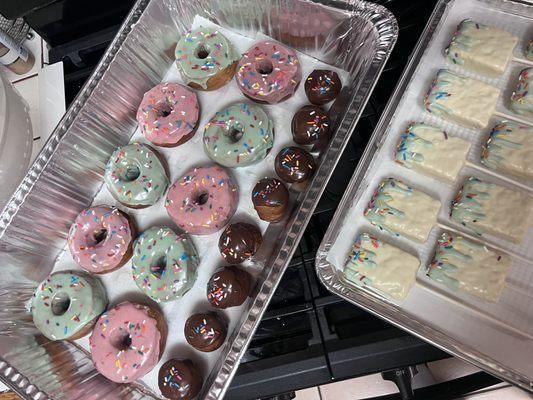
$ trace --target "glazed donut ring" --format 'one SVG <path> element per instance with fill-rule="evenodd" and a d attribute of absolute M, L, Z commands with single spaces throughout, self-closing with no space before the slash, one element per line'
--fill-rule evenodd
<path fill-rule="evenodd" d="M 115 207 L 101 205 L 92 207 L 82 211 L 76 218 L 70 229 L 68 237 L 68 245 L 74 261 L 85 270 L 92 273 L 101 274 L 110 272 L 122 266 L 131 256 L 133 232 L 131 224 L 127 216 Z"/>
<path fill-rule="evenodd" d="M 298 57 L 294 51 L 277 42 L 263 41 L 255 44 L 244 53 L 237 67 L 236 78 L 237 84 L 244 95 L 253 100 L 259 102 L 273 104 L 278 103 L 292 96 L 296 90 L 302 78 L 301 68 Z"/>
<path fill-rule="evenodd" d="M 153 369 L 159 361 L 163 353 L 165 347 L 167 331 L 167 326 L 163 316 L 160 312 L 153 308 L 140 304 L 124 302 L 105 312 L 98 320 L 89 341 L 92 359 L 96 369 L 104 376 L 113 382 L 122 383 L 129 383 L 141 378 Z"/>
<path fill-rule="evenodd" d="M 169 215 L 182 230 L 191 234 L 204 235 L 213 233 L 223 228 L 229 221 L 236 211 L 238 203 L 238 186 L 221 166 L 211 165 L 192 169 L 186 173 L 171 186 L 168 192 L 165 206 Z"/>
<path fill-rule="evenodd" d="M 174 300 L 182 296 L 191 289 L 197 277 L 198 257 L 196 250 L 190 238 L 185 234 L 178 235 L 171 228 L 155 226 L 148 229 L 141 233 L 135 242 L 132 263 L 132 272 L 134 281 L 142 291 L 157 302 Z"/>
<path fill-rule="evenodd" d="M 234 74 L 239 55 L 234 48 L 233 44 L 223 35 L 218 31 L 208 27 L 201 26 L 196 29 L 190 31 L 181 37 L 176 46 L 175 53 L 176 63 L 178 68 L 185 83 L 192 88 L 199 90 L 215 90 L 221 87 L 231 80 Z"/>
<path fill-rule="evenodd" d="M 143 208 L 155 204 L 163 195 L 167 187 L 169 182 L 165 168 L 160 157 L 151 147 L 141 143 L 133 143 L 117 148 L 113 153 L 106 167 L 104 179 L 108 189 L 114 198 L 121 203 L 132 208 Z"/>
<path fill-rule="evenodd" d="M 137 113 L 137 119 L 139 127 L 146 139 L 156 145 L 166 147 L 173 147 L 184 143 L 192 137 L 196 130 L 200 114 L 200 109 L 196 93 L 184 86 L 176 83 L 163 83 L 154 87 L 144 94 L 143 99 Z"/>
<path fill-rule="evenodd" d="M 52 340 L 75 339 L 82 337 L 87 334 L 99 315 L 104 312 L 107 305 L 107 296 L 103 286 L 99 280 L 83 272 L 69 271 L 61 271 L 51 275 L 39 285 L 32 300 L 31 310 L 35 326 L 40 330 L 43 335 Z"/>
<path fill-rule="evenodd" d="M 226 167 L 244 167 L 263 160 L 268 154 L 274 143 L 273 123 L 260 106 L 244 103 L 237 103 L 217 112 L 205 128 L 204 137 L 204 148 L 208 156 L 217 163 Z"/>

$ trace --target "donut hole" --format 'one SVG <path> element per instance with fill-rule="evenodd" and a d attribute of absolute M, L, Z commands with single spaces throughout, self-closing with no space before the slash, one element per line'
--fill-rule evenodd
<path fill-rule="evenodd" d="M 268 75 L 272 73 L 274 68 L 272 63 L 270 60 L 264 59 L 266 60 L 262 60 L 257 64 L 256 69 L 259 74 L 264 75 Z"/>
<path fill-rule="evenodd" d="M 209 193 L 206 191 L 203 191 L 196 193 L 193 198 L 194 205 L 195 204 L 200 206 L 207 203 L 209 199 Z"/>
<path fill-rule="evenodd" d="M 203 44 L 201 44 L 196 48 L 195 53 L 196 57 L 199 59 L 204 59 L 208 57 L 210 53 L 211 50 L 210 49 L 207 45 Z"/>
<path fill-rule="evenodd" d="M 68 294 L 63 292 L 59 292 L 54 295 L 51 302 L 51 309 L 52 313 L 56 316 L 61 316 L 65 314 L 68 310 L 70 306 L 71 300 Z"/>
<path fill-rule="evenodd" d="M 226 129 L 225 134 L 230 141 L 230 142 L 235 143 L 239 142 L 242 138 L 244 134 L 244 128 L 241 123 L 236 122 L 236 123 L 230 126 Z"/>
<path fill-rule="evenodd" d="M 171 106 L 167 103 L 163 103 L 163 104 L 158 105 L 156 114 L 157 114 L 158 117 L 162 117 L 163 118 L 168 116 L 171 114 L 172 110 Z"/>
<path fill-rule="evenodd" d="M 151 273 L 158 279 L 160 279 L 163 275 L 166 269 L 167 265 L 167 261 L 166 256 L 163 256 L 158 259 L 157 260 L 150 268 Z"/>
<path fill-rule="evenodd" d="M 129 349 L 130 349 L 132 343 L 132 339 L 129 333 L 122 330 L 116 330 L 111 334 L 110 341 L 111 345 L 119 351 L 125 351 Z"/>
<path fill-rule="evenodd" d="M 103 242 L 107 237 L 108 232 L 107 229 L 103 228 L 96 230 L 93 233 L 94 245 L 97 245 Z"/>
<path fill-rule="evenodd" d="M 140 170 L 138 166 L 134 165 L 127 165 L 122 172 L 119 177 L 122 181 L 127 182 L 132 182 L 136 180 L 140 175 Z"/>

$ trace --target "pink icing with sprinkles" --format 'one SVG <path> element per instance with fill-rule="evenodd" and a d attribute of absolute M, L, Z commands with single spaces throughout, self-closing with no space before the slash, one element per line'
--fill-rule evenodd
<path fill-rule="evenodd" d="M 193 168 L 171 185 L 167 195 L 165 206 L 169 215 L 179 227 L 190 234 L 205 235 L 216 232 L 224 227 L 229 221 L 235 212 L 238 204 L 238 188 L 232 179 L 222 167 L 215 165 Z"/>
<path fill-rule="evenodd" d="M 148 140 L 156 145 L 172 145 L 177 143 L 184 137 L 189 134 L 196 128 L 200 113 L 199 105 L 196 93 L 182 85 L 174 83 L 163 83 L 158 85 L 146 92 L 137 113 L 137 120 L 141 131 Z"/>
<path fill-rule="evenodd" d="M 248 51 L 244 53 L 237 67 L 236 79 L 239 87 L 243 93 L 252 99 L 265 102 L 272 104 L 277 103 L 283 100 L 294 93 L 302 78 L 300 63 L 296 54 L 294 51 L 276 42 L 262 41 L 252 46 Z"/>
<path fill-rule="evenodd" d="M 93 273 L 99 273 L 114 269 L 122 262 L 132 240 L 132 235 L 128 219 L 116 208 L 101 205 L 89 208 L 82 211 L 76 218 L 69 231 L 68 244 L 73 259 L 84 269 Z"/>
<path fill-rule="evenodd" d="M 91 353 L 94 365 L 99 372 L 107 378 L 115 382 L 122 383 L 132 382 L 141 378 L 154 368 L 160 359 L 160 348 L 161 334 L 157 327 L 157 321 L 148 315 L 148 307 L 132 303 L 126 302 L 120 304 L 103 314 L 99 319 L 89 340 Z"/>

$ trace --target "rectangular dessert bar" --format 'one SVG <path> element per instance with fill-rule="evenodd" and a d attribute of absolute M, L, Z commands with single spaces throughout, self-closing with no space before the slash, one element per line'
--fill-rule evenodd
<path fill-rule="evenodd" d="M 444 232 L 438 240 L 436 251 L 427 275 L 432 279 L 443 284 L 453 290 L 459 290 L 489 302 L 497 302 L 499 298 L 512 265 L 512 261 L 509 256 L 497 253 L 480 244 L 473 242 L 455 234 Z"/>
<path fill-rule="evenodd" d="M 533 154 L 533 127 L 528 126 L 509 121 L 503 120 L 495 125 L 483 150 L 481 158 L 481 162 L 485 165 L 490 168 L 517 175 L 533 177 L 533 164 L 532 160 Z"/>
<path fill-rule="evenodd" d="M 452 203 L 451 212 L 451 219 L 471 229 L 478 234 L 484 232 L 498 236 L 516 243 L 520 243 L 528 227 L 530 212 L 532 208 L 532 198 L 525 194 L 491 183 L 482 181 L 475 177 L 469 177 Z"/>
<path fill-rule="evenodd" d="M 495 87 L 478 80 L 455 74 L 447 70 L 440 70 L 437 74 L 424 100 L 424 104 L 427 111 L 441 118 L 464 126 L 470 128 L 476 128 L 481 129 L 487 126 L 491 117 L 494 113 L 499 96 L 500 90 Z"/>
<path fill-rule="evenodd" d="M 369 286 L 399 301 L 405 299 L 415 282 L 416 274 L 420 264 L 419 260 L 414 256 L 367 233 L 361 233 L 357 238 L 344 268 L 344 273 L 347 279 L 359 286 Z"/>
<path fill-rule="evenodd" d="M 488 77 L 495 78 L 503 74 L 513 56 L 513 52 L 518 42 L 518 38 L 503 30 L 485 25 L 474 21 L 470 19 L 466 19 L 459 24 L 456 31 L 453 35 L 450 43 L 445 52 L 449 61 L 464 68 Z"/>
<path fill-rule="evenodd" d="M 422 243 L 426 241 L 429 234 L 432 228 L 437 222 L 437 216 L 440 206 L 440 201 L 401 182 L 392 178 L 388 178 L 382 182 L 374 194 L 364 214 L 369 221 L 380 229 L 387 231 L 395 235 L 402 235 Z"/>
<path fill-rule="evenodd" d="M 468 141 L 455 137 L 450 136 L 441 129 L 421 123 L 413 123 L 408 126 L 406 130 L 402 135 L 396 151 L 395 158 L 396 162 L 408 168 L 417 170 L 422 173 L 428 175 L 450 182 L 454 182 L 466 159 L 470 146 Z"/>
<path fill-rule="evenodd" d="M 525 116 L 529 118 L 533 118 L 533 92 L 529 91 L 529 87 L 532 82 L 533 78 L 533 68 L 527 68 L 522 70 L 519 76 L 517 85 L 515 90 L 512 94 L 511 99 L 511 110 L 516 113 Z"/>

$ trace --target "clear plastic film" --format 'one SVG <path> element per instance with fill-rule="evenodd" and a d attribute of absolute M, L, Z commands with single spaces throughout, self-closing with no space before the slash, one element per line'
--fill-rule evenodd
<path fill-rule="evenodd" d="M 25 398 L 122 398 L 126 399 L 157 398 L 156 394 L 140 382 L 129 385 L 116 385 L 97 374 L 85 349 L 69 342 L 48 342 L 36 331 L 23 304 L 29 300 L 34 288 L 54 267 L 65 246 L 68 230 L 77 214 L 91 204 L 102 186 L 104 169 L 109 157 L 116 147 L 128 143 L 136 129 L 135 115 L 143 94 L 164 79 L 173 63 L 173 49 L 178 37 L 191 26 L 196 16 L 200 16 L 229 30 L 250 37 L 270 36 L 329 66 L 347 71 L 348 75 L 343 91 L 329 109 L 335 131 L 327 146 L 317 151 L 319 167 L 305 191 L 293 193 L 292 210 L 283 222 L 265 227 L 265 248 L 255 290 L 234 320 L 227 341 L 210 367 L 206 371 L 201 398 L 219 399 L 228 387 L 244 352 L 293 253 L 326 184 L 359 117 L 397 37 L 397 26 L 394 17 L 382 7 L 357 1 L 314 3 L 306 0 L 236 1 L 220 1 L 138 0 L 98 66 L 53 133 L 0 217 L 0 304 L 5 316 L 0 324 L 0 377 Z"/>

